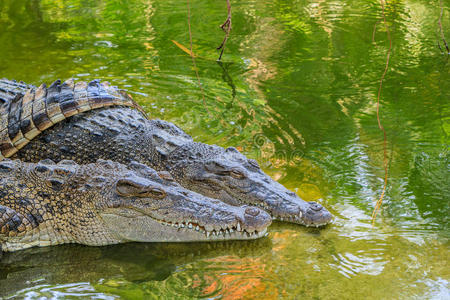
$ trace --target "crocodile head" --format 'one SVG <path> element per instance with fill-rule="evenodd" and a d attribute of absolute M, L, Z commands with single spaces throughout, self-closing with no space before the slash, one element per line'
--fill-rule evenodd
<path fill-rule="evenodd" d="M 166 172 L 158 173 L 145 165 L 133 162 L 129 167 L 134 171 L 121 175 L 110 187 L 110 194 L 107 207 L 99 213 L 107 226 L 117 235 L 124 240 L 150 242 L 176 242 L 255 239 L 264 236 L 267 228 L 271 222 L 270 216 L 263 210 L 256 207 L 248 206 L 236 207 L 191 191 L 184 188 L 174 181 L 170 174 Z"/>
<path fill-rule="evenodd" d="M 317 202 L 307 202 L 272 179 L 262 171 L 255 160 L 248 159 L 236 149 L 232 147 L 226 149 L 213 145 L 214 146 L 198 143 L 190 143 L 179 148 L 170 155 L 169 160 L 171 171 L 177 181 L 197 192 L 213 198 L 218 198 L 233 205 L 249 205 L 258 206 L 269 212 L 272 218 L 284 221 L 310 226 L 321 226 L 329 223 L 332 219 L 331 213 Z"/>
<path fill-rule="evenodd" d="M 264 236 L 271 221 L 270 215 L 261 209 L 249 206 L 235 207 L 188 190 L 175 183 L 169 174 L 164 172 L 158 173 L 149 167 L 133 162 L 126 166 L 117 162 L 99 160 L 96 164 L 79 165 L 72 161 L 64 160 L 57 164 L 49 160 L 44 160 L 37 164 L 6 160 L 0 163 L 0 244 L 4 251 L 12 251 L 37 246 L 45 246 L 71 242 L 89 245 L 103 245 L 133 241 L 148 242 L 178 242 L 255 239 Z"/>

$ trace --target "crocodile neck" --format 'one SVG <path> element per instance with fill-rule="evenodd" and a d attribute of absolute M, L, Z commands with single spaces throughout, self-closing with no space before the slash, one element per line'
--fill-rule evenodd
<path fill-rule="evenodd" d="M 20 164 L 16 162 L 12 163 L 15 167 L 9 170 L 0 170 L 0 249 L 7 252 L 19 250 L 37 246 L 46 246 L 70 243 L 81 243 L 89 245 L 101 245 L 114 244 L 120 242 L 113 234 L 104 228 L 102 221 L 96 214 L 96 204 L 92 200 L 97 198 L 88 192 L 81 192 L 75 189 L 71 190 L 63 189 L 59 191 L 48 183 L 58 184 L 59 180 L 45 181 L 25 163 Z"/>
<path fill-rule="evenodd" d="M 192 139 L 177 128 L 172 129 L 173 135 L 163 129 L 167 122 L 156 120 L 150 120 L 143 118 L 141 113 L 133 109 L 125 107 L 111 107 L 106 109 L 98 109 L 74 116 L 46 130 L 17 153 L 11 158 L 17 158 L 24 161 L 37 162 L 43 159 L 50 159 L 56 161 L 69 159 L 81 164 L 92 163 L 100 159 L 107 159 L 126 164 L 131 161 L 151 162 L 151 166 L 157 170 L 166 170 L 165 157 L 176 148 Z"/>

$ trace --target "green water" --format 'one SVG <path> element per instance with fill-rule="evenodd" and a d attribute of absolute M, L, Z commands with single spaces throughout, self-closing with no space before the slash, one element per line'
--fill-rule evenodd
<path fill-rule="evenodd" d="M 0 297 L 18 299 L 68 298 L 123 299 L 172 299 L 177 298 L 246 299 L 450 299 L 450 223 L 449 144 L 450 95 L 449 56 L 438 50 L 439 1 L 409 0 L 387 2 L 386 15 L 392 39 L 392 53 L 383 87 L 380 111 L 382 123 L 386 130 L 389 159 L 389 181 L 381 212 L 375 226 L 371 226 L 371 212 L 383 186 L 383 136 L 376 121 L 376 102 L 378 83 L 385 66 L 388 44 L 379 2 L 363 0 L 335 1 L 232 1 L 233 29 L 221 64 L 216 61 L 223 33 L 218 26 L 226 19 L 226 1 L 191 0 L 193 47 L 205 100 L 198 86 L 191 58 L 171 41 L 189 47 L 186 1 L 162 0 L 0 0 L 0 76 L 34 84 L 72 77 L 82 80 L 102 78 L 128 90 L 151 116 L 176 123 L 198 141 L 236 147 L 249 156 L 258 160 L 268 174 L 307 200 L 319 201 L 336 216 L 334 223 L 321 230 L 274 222 L 267 237 L 257 241 L 207 244 L 129 244 L 95 248 L 72 245 L 49 248 L 37 248 L 6 255 L 0 263 Z M 444 0 L 443 28 L 450 41 L 450 1 Z"/>

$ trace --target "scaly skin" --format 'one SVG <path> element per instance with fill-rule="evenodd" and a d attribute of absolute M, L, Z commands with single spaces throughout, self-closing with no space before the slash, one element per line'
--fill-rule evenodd
<path fill-rule="evenodd" d="M 44 160 L 37 164 L 23 162 L 16 160 L 5 160 L 0 163 L 0 242 L 1 250 L 8 252 L 36 246 L 46 246 L 67 243 L 77 243 L 96 246 L 134 241 L 145 242 L 178 242 L 256 239 L 263 236 L 271 222 L 270 216 L 261 209 L 254 207 L 235 207 L 184 189 L 166 173 L 158 173 L 147 166 L 134 162 L 127 166 L 115 162 L 99 160 L 96 164 L 79 165 L 72 161 L 65 160 L 57 164 L 49 160 Z"/>
<path fill-rule="evenodd" d="M 263 173 L 256 161 L 247 158 L 234 148 L 225 149 L 217 146 L 194 142 L 191 137 L 173 124 L 159 120 L 148 120 L 137 110 L 127 107 L 104 107 L 74 115 L 44 131 L 25 146 L 13 157 L 26 161 L 36 162 L 42 159 L 49 158 L 54 160 L 71 159 L 79 163 L 95 162 L 99 158 L 125 163 L 134 160 L 159 170 L 169 171 L 174 179 L 186 188 L 210 197 L 219 199 L 233 205 L 249 204 L 262 207 L 275 219 L 310 226 L 321 226 L 330 222 L 333 216 L 318 203 L 305 201 Z M 10 86 L 9 97 L 13 97 L 17 91 L 12 91 Z"/>

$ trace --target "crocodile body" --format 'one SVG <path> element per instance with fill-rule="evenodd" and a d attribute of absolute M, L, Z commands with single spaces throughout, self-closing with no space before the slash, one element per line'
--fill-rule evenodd
<path fill-rule="evenodd" d="M 160 174 L 147 166 L 134 162 L 126 166 L 117 162 L 99 160 L 96 164 L 79 165 L 72 161 L 64 160 L 56 164 L 49 160 L 43 160 L 37 164 L 22 162 L 18 160 L 5 160 L 0 163 L 0 250 L 8 252 L 36 246 L 44 246 L 68 243 L 76 243 L 88 245 L 106 245 L 131 241 L 162 242 L 230 240 L 243 239 L 254 239 L 264 235 L 271 219 L 267 213 L 257 207 L 241 207 L 231 206 L 217 200 L 207 198 L 201 195 L 185 189 L 175 182 L 166 174 Z"/>
<path fill-rule="evenodd" d="M 56 161 L 70 159 L 82 164 L 95 162 L 99 158 L 125 163 L 136 161 L 149 166 L 159 171 L 168 171 L 174 179 L 184 187 L 209 197 L 218 199 L 237 206 L 246 204 L 262 207 L 275 219 L 311 226 L 320 226 L 330 222 L 333 216 L 318 203 L 305 201 L 273 180 L 262 171 L 255 160 L 248 159 L 233 147 L 225 149 L 218 146 L 194 142 L 192 138 L 175 125 L 161 120 L 149 120 L 128 95 L 96 80 L 90 83 L 74 83 L 70 80 L 62 84 L 58 80 L 47 89 L 44 85 L 37 89 L 24 84 L 3 80 L 0 84 L 0 102 L 4 102 L 0 109 L 0 149 L 3 157 L 17 158 L 24 161 L 35 162 L 48 158 Z M 35 137 L 29 137 L 22 127 L 23 120 L 37 118 L 35 125 L 42 123 L 33 110 L 30 117 L 24 114 L 24 104 L 33 101 L 33 108 L 43 106 L 47 108 L 40 109 L 50 122 L 45 122 L 47 129 L 36 126 L 38 130 Z M 64 115 L 63 103 L 68 101 L 74 103 L 75 110 L 69 115 Z M 52 121 L 53 105 L 58 105 L 64 116 Z M 85 103 L 96 103 L 89 106 Z"/>
<path fill-rule="evenodd" d="M 102 84 L 98 81 L 93 81 L 88 84 L 79 81 L 76 85 L 72 79 L 62 83 L 58 79 L 48 89 L 44 83 L 38 88 L 30 87 L 24 84 L 6 81 L 0 81 L 3 87 L 0 86 L 0 102 L 5 102 L 0 107 L 0 159 L 10 157 L 47 129 L 64 120 L 78 114 L 98 108 L 103 108 L 111 106 L 129 106 L 140 110 L 139 106 L 124 92 L 113 87 L 106 83 Z"/>

